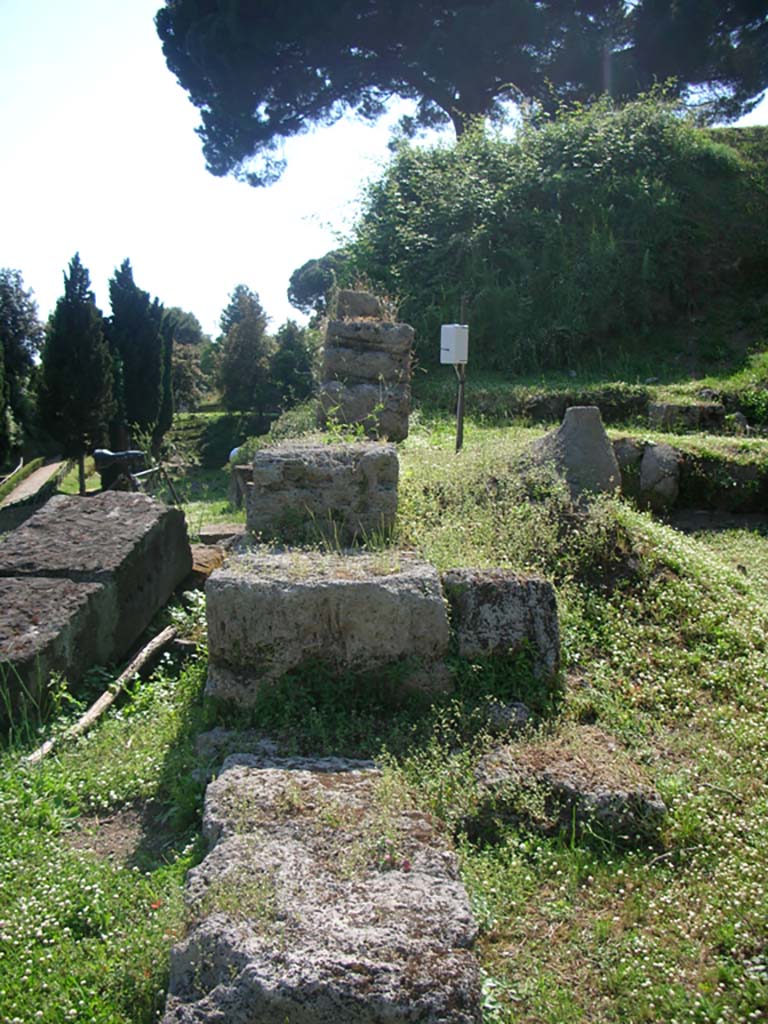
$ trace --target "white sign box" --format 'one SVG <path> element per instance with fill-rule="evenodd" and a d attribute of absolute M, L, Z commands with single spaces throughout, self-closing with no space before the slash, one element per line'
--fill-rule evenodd
<path fill-rule="evenodd" d="M 466 364 L 468 360 L 468 326 L 459 324 L 447 324 L 441 326 L 440 353 L 440 364 Z"/>

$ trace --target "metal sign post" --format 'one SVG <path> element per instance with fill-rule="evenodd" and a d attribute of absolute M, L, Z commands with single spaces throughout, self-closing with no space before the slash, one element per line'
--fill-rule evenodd
<path fill-rule="evenodd" d="M 468 325 L 464 322 L 460 324 L 446 324 L 441 327 L 440 363 L 453 365 L 458 379 L 456 449 L 456 453 L 460 451 L 463 445 L 463 432 L 466 366 L 468 359 Z M 462 320 L 466 321 L 466 297 L 463 296 L 461 310 Z"/>

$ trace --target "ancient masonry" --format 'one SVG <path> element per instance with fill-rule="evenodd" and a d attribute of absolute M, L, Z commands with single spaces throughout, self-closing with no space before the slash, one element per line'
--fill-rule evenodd
<path fill-rule="evenodd" d="M 24 690 L 34 701 L 42 697 L 52 673 L 61 673 L 72 684 L 92 665 L 112 663 L 125 656 L 175 588 L 190 572 L 192 563 L 183 512 L 165 506 L 141 494 L 108 492 L 90 498 L 55 496 L 27 522 L 0 540 L 0 678 L 15 704 Z"/>
<path fill-rule="evenodd" d="M 341 291 L 338 298 L 338 319 L 330 322 L 327 327 L 318 414 L 320 424 L 359 425 L 369 437 L 399 441 L 407 437 L 410 406 L 411 351 L 414 335 L 413 328 L 406 324 L 384 321 L 381 306 L 376 298 L 366 293 Z"/>

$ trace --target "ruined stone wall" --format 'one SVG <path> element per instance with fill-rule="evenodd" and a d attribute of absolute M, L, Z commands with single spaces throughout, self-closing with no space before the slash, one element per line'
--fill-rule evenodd
<path fill-rule="evenodd" d="M 367 436 L 397 441 L 407 438 L 410 401 L 411 352 L 414 336 L 413 328 L 406 324 L 387 322 L 377 299 L 364 293 L 340 292 L 337 318 L 329 323 L 326 334 L 318 414 L 320 424 L 360 425 Z"/>

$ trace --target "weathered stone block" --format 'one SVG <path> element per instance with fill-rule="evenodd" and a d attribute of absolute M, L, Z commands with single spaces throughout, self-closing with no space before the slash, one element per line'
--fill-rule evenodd
<path fill-rule="evenodd" d="M 305 1024 L 477 1024 L 481 1021 L 479 971 L 472 949 L 477 932 L 455 857 L 427 817 L 406 804 L 383 803 L 378 773 L 354 762 L 270 761 L 241 755 L 230 758 L 206 794 L 204 830 L 214 848 L 188 878 L 187 896 L 194 922 L 188 936 L 172 950 L 170 988 L 163 1024 L 189 1024 L 218 1020 L 236 1024 L 283 1024 L 288 1020 Z"/>
<path fill-rule="evenodd" d="M 326 344 L 324 355 L 324 381 L 336 380 L 346 383 L 354 382 L 377 383 L 384 381 L 408 384 L 410 379 L 410 351 L 393 353 L 382 350 L 361 351 L 359 347 Z"/>
<path fill-rule="evenodd" d="M 260 687 L 311 660 L 319 660 L 336 671 L 373 669 L 407 659 L 429 667 L 447 653 L 449 636 L 447 616 L 438 574 L 432 567 L 410 555 L 394 552 L 329 554 L 307 551 L 270 552 L 258 550 L 235 557 L 211 576 L 206 587 L 209 652 L 208 693 L 247 705 L 253 703 Z"/>
<path fill-rule="evenodd" d="M 337 301 L 337 311 L 339 318 L 368 318 L 381 319 L 383 315 L 382 307 L 378 298 L 370 292 L 342 289 L 338 292 Z"/>
<path fill-rule="evenodd" d="M 515 653 L 526 645 L 532 654 L 534 674 L 541 679 L 552 679 L 557 674 L 560 658 L 559 620 L 555 592 L 551 582 L 533 577 L 524 577 L 505 570 L 456 569 L 443 574 L 442 581 L 451 612 L 451 622 L 456 634 L 459 656 L 468 659 Z"/>
<path fill-rule="evenodd" d="M 37 704 L 44 703 L 47 684 L 53 673 L 60 673 L 70 683 L 76 683 L 91 665 L 107 663 L 113 657 L 110 644 L 119 610 L 107 597 L 102 584 L 78 582 L 60 578 L 0 578 L 0 686 L 15 709 L 30 697 Z"/>
<path fill-rule="evenodd" d="M 326 332 L 326 344 L 357 348 L 362 352 L 379 349 L 400 356 L 409 354 L 415 337 L 414 328 L 407 324 L 359 319 L 357 320 L 337 320 L 329 322 Z"/>
<path fill-rule="evenodd" d="M 410 403 L 410 388 L 409 384 L 357 383 L 346 384 L 335 380 L 321 384 L 319 395 L 319 420 L 322 427 L 330 423 L 336 425 L 360 425 L 367 436 L 395 441 L 404 440 L 408 434 Z"/>
<path fill-rule="evenodd" d="M 669 445 L 651 443 L 646 445 L 640 465 L 640 502 L 645 506 L 658 511 L 662 511 L 673 506 L 679 495 L 681 455 Z"/>
<path fill-rule="evenodd" d="M 595 406 L 574 406 L 567 409 L 561 426 L 533 444 L 531 448 L 533 459 L 538 462 L 551 462 L 564 477 L 574 500 L 596 493 L 612 493 L 619 489 L 621 482 L 621 475 L 614 451 L 603 426 L 599 409 Z"/>
<path fill-rule="evenodd" d="M 177 586 L 191 572 L 192 562 L 183 513 L 141 494 L 106 492 L 92 497 L 56 496 L 23 525 L 0 540 L 0 577 L 68 579 L 74 582 L 101 583 L 103 588 L 101 600 L 116 611 L 108 647 L 113 661 L 125 654 Z"/>
<path fill-rule="evenodd" d="M 721 432 L 725 424 L 725 408 L 720 402 L 682 403 L 661 402 L 650 403 L 648 408 L 649 424 L 652 428 L 663 431 L 694 431 Z"/>
<path fill-rule="evenodd" d="M 504 746 L 483 756 L 476 769 L 479 799 L 477 815 L 465 823 L 471 836 L 490 835 L 501 822 L 514 822 L 547 834 L 563 831 L 570 835 L 588 830 L 623 846 L 636 846 L 658 841 L 667 808 L 642 767 L 631 760 L 614 739 L 595 727 L 579 727 L 570 734 L 549 740 Z"/>
<path fill-rule="evenodd" d="M 246 511 L 248 529 L 255 534 L 290 542 L 315 539 L 320 534 L 343 546 L 368 537 L 390 531 L 394 524 L 397 509 L 398 457 L 394 446 L 367 443 L 335 445 L 288 443 L 260 450 L 253 459 L 252 484 L 248 487 Z"/>

